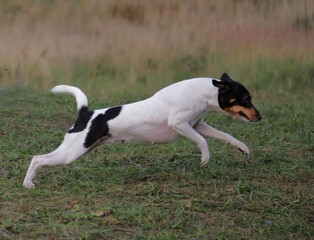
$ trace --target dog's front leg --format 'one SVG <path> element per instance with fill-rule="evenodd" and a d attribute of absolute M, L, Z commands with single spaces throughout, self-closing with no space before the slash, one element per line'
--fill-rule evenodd
<path fill-rule="evenodd" d="M 195 142 L 201 151 L 202 156 L 201 157 L 201 165 L 205 165 L 208 161 L 210 157 L 210 153 L 208 147 L 207 141 L 188 124 L 189 123 L 183 122 L 175 122 L 169 121 L 168 126 L 179 134 Z"/>
<path fill-rule="evenodd" d="M 225 133 L 214 128 L 208 125 L 202 120 L 201 120 L 195 124 L 194 129 L 203 136 L 206 137 L 210 137 L 227 142 L 236 147 L 241 151 L 246 154 L 250 154 L 249 148 L 242 142 L 238 140 L 229 134 Z"/>

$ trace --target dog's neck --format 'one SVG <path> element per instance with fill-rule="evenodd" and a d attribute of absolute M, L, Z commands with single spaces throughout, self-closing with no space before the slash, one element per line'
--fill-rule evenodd
<path fill-rule="evenodd" d="M 208 92 L 208 88 L 205 94 L 204 92 L 204 96 L 206 99 L 206 101 L 208 106 L 208 110 L 219 112 L 223 112 L 219 104 L 218 97 L 218 88 L 216 87 L 211 83 L 210 85 L 211 85 L 209 90 Z"/>

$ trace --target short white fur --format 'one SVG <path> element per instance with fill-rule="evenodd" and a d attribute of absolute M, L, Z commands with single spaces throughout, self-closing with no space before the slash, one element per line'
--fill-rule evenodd
<path fill-rule="evenodd" d="M 207 111 L 211 110 L 223 112 L 218 103 L 218 88 L 212 84 L 212 78 L 193 78 L 195 79 L 186 80 L 173 84 L 162 89 L 151 97 L 145 100 L 124 105 L 118 116 L 107 122 L 110 134 L 101 139 L 103 143 L 109 143 L 119 141 L 126 141 L 145 142 L 153 144 L 168 143 L 176 140 L 182 136 L 196 143 L 201 152 L 201 165 L 204 165 L 209 161 L 210 155 L 206 138 L 210 137 L 224 141 L 233 145 L 248 155 L 250 151 L 246 145 L 232 136 L 216 129 L 210 126 L 204 122 L 204 117 Z M 72 133 L 66 133 L 63 141 L 59 147 L 54 151 L 50 153 L 33 157 L 22 185 L 28 189 L 34 187 L 33 180 L 39 167 L 53 165 L 68 164 L 83 155 L 93 147 L 85 148 L 84 142 L 90 128 L 92 120 L 100 114 L 104 114 L 109 108 L 104 109 L 95 110 L 87 126 L 83 131 Z M 59 85 L 50 90 L 55 93 L 68 93 L 75 96 L 78 110 L 89 105 L 86 95 L 78 88 L 65 85 Z"/>

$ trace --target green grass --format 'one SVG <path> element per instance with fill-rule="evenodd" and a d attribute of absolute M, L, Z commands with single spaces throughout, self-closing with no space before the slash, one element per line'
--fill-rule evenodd
<path fill-rule="evenodd" d="M 0 90 L 0 239 L 309 239 L 313 237 L 314 195 L 313 189 L 314 179 L 314 131 L 313 82 L 314 70 L 311 62 L 302 62 L 291 59 L 270 61 L 261 60 L 242 66 L 238 63 L 228 72 L 242 80 L 254 94 L 256 106 L 263 115 L 263 121 L 257 124 L 249 124 L 234 120 L 221 114 L 208 113 L 207 122 L 218 128 L 231 134 L 248 144 L 252 151 L 251 157 L 244 156 L 230 145 L 209 139 L 211 159 L 207 166 L 199 167 L 200 155 L 198 148 L 192 142 L 182 139 L 172 144 L 155 146 L 131 144 L 115 144 L 102 146 L 68 166 L 43 168 L 37 175 L 35 189 L 29 190 L 22 188 L 22 182 L 32 156 L 54 150 L 62 140 L 64 133 L 75 120 L 76 116 L 74 97 L 57 95 L 24 87 L 13 87 Z M 96 96 L 91 97 L 91 109 L 104 106 L 96 97 L 110 89 L 105 105 L 133 101 L 147 96 L 161 85 L 191 76 L 192 72 L 203 73 L 211 62 L 207 60 L 185 59 L 172 63 L 178 68 L 164 73 L 168 80 L 159 73 L 152 79 L 158 79 L 157 83 L 150 80 L 149 76 L 154 70 L 136 74 L 136 81 L 121 91 L 115 87 L 116 82 L 102 81 L 108 74 L 115 78 L 118 73 L 105 67 L 89 72 L 76 72 L 78 78 L 84 76 L 94 76 L 89 83 L 76 78 L 77 84 L 87 88 L 90 83 L 99 83 L 88 90 L 90 96 L 95 90 Z M 218 63 L 214 75 L 231 67 L 225 63 Z M 128 90 L 130 95 L 123 95 Z"/>

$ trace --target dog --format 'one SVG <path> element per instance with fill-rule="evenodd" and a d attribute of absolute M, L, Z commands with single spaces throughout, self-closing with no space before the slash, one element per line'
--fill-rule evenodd
<path fill-rule="evenodd" d="M 68 93 L 74 95 L 77 103 L 78 117 L 74 124 L 65 135 L 64 139 L 60 146 L 52 152 L 44 155 L 33 156 L 22 186 L 29 188 L 34 188 L 33 180 L 38 169 L 44 166 L 68 164 L 80 157 L 100 143 L 127 142 L 131 141 L 144 143 L 159 144 L 173 142 L 182 136 L 196 143 L 201 152 L 201 165 L 205 165 L 210 158 L 210 154 L 206 138 L 210 137 L 224 141 L 233 145 L 246 154 L 250 153 L 249 148 L 243 143 L 232 136 L 207 125 L 204 121 L 204 116 L 208 110 L 227 113 L 233 117 L 249 122 L 258 122 L 263 118 L 253 105 L 249 91 L 240 83 L 231 79 L 225 72 L 220 79 L 208 78 L 197 78 L 180 81 L 162 89 L 147 99 L 129 104 L 96 110 L 88 110 L 88 98 L 79 88 L 65 85 L 58 85 L 50 90 L 54 93 Z"/>

